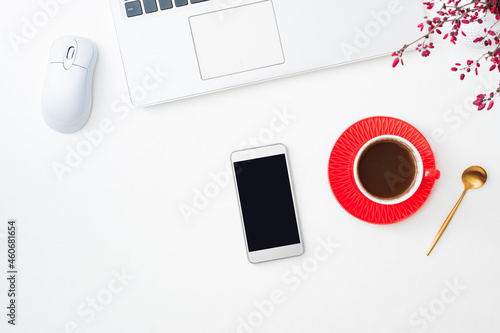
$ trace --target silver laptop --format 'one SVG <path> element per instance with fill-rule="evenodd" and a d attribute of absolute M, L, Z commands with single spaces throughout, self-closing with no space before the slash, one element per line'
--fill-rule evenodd
<path fill-rule="evenodd" d="M 421 0 L 366 0 L 362 1 L 336 0 L 122 0 L 110 0 L 113 15 L 131 100 L 135 106 L 145 106 L 180 99 L 323 68 L 388 54 L 399 49 L 406 43 L 415 39 L 420 33 L 417 27 L 424 15 Z M 387 67 L 392 62 L 388 58 Z"/>

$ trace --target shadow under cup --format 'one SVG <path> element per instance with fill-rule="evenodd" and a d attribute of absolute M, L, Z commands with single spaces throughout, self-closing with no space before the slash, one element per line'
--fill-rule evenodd
<path fill-rule="evenodd" d="M 407 140 L 398 136 L 390 135 L 382 135 L 374 138 L 365 143 L 356 155 L 353 171 L 356 184 L 359 189 L 368 199 L 381 204 L 396 204 L 404 201 L 413 195 L 420 185 L 424 174 L 422 159 L 416 148 Z"/>

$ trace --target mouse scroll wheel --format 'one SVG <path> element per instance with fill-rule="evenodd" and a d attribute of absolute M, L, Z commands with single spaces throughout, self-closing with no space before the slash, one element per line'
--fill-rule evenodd
<path fill-rule="evenodd" d="M 74 46 L 70 46 L 72 47 L 69 47 L 66 55 L 66 59 L 71 60 L 74 56 L 75 50 Z"/>

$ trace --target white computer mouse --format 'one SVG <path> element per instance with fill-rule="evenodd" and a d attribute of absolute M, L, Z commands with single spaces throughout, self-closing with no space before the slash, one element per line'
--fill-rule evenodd
<path fill-rule="evenodd" d="M 93 75 L 97 57 L 97 49 L 94 43 L 87 39 L 80 37 L 70 36 L 60 38 L 54 42 L 50 52 L 49 61 L 45 82 L 42 93 L 42 112 L 45 122 L 53 129 L 59 132 L 66 133 L 72 133 L 82 128 L 88 120 L 90 115 L 92 104 L 92 87 Z"/>

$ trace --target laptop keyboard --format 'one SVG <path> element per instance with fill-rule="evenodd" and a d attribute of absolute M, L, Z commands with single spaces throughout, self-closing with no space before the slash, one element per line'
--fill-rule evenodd
<path fill-rule="evenodd" d="M 163 10 L 172 9 L 175 5 L 175 7 L 179 7 L 188 5 L 188 1 L 192 4 L 203 2 L 208 0 L 132 0 L 125 0 L 125 8 L 127 17 L 132 17 L 141 15 L 144 13 L 148 14 L 149 13 L 157 12 L 159 10 Z"/>

